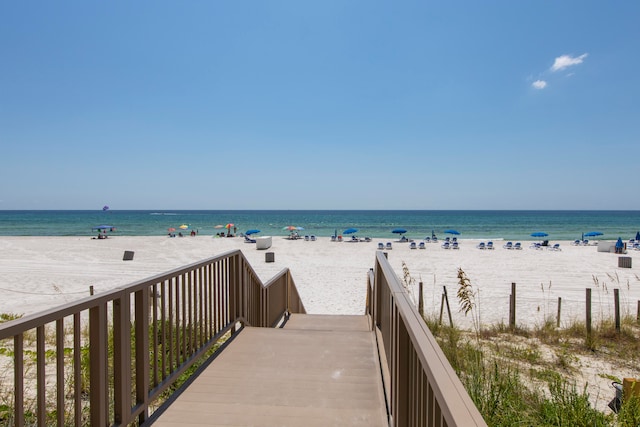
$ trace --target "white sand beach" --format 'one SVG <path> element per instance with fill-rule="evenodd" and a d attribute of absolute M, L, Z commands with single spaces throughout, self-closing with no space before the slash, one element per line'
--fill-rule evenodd
<path fill-rule="evenodd" d="M 409 244 L 376 238 L 371 242 L 331 242 L 329 238 L 321 237 L 316 241 L 290 240 L 274 235 L 273 246 L 267 251 L 275 253 L 275 263 L 265 263 L 265 250 L 256 250 L 255 244 L 244 243 L 243 238 L 214 238 L 210 236 L 171 238 L 162 236 L 134 237 L 116 235 L 105 240 L 97 240 L 87 237 L 0 237 L 0 289 L 4 295 L 0 302 L 0 312 L 28 314 L 85 297 L 92 285 L 96 293 L 120 286 L 231 250 L 241 249 L 262 280 L 266 281 L 283 268 L 289 267 L 308 312 L 322 314 L 360 314 L 364 311 L 367 272 L 373 265 L 378 243 L 392 241 L 393 247 L 387 257 L 401 278 L 403 261 L 416 282 L 424 282 L 425 311 L 439 312 L 443 285 L 447 287 L 454 319 L 457 324 L 470 327 L 472 322 L 459 312 L 455 295 L 457 288 L 457 268 L 463 269 L 479 293 L 478 306 L 482 323 L 508 322 L 509 298 L 512 282 L 517 284 L 517 323 L 530 326 L 543 322 L 545 316 L 556 318 L 558 296 L 562 298 L 562 320 L 584 319 L 585 288 L 591 287 L 594 318 L 613 315 L 613 288 L 620 288 L 622 313 L 635 315 L 640 295 L 640 251 L 629 250 L 624 256 L 632 258 L 632 268 L 618 268 L 618 254 L 597 252 L 597 246 L 573 246 L 568 242 L 560 242 L 560 251 L 529 249 L 529 242 L 523 242 L 523 250 L 507 250 L 502 247 L 504 242 L 497 242 L 494 250 L 478 250 L 474 240 L 462 240 L 458 250 L 446 250 L 436 243 L 426 243 L 426 249 L 410 249 Z M 124 250 L 134 251 L 134 260 L 122 261 Z"/>
<path fill-rule="evenodd" d="M 457 269 L 461 267 L 479 292 L 478 305 L 482 323 L 508 322 L 509 296 L 512 282 L 517 284 L 517 323 L 530 326 L 556 315 L 558 297 L 562 297 L 562 321 L 585 318 L 585 288 L 592 287 L 594 319 L 613 315 L 613 288 L 620 288 L 622 314 L 635 315 L 640 293 L 640 251 L 629 250 L 624 256 L 632 257 L 632 268 L 618 268 L 618 254 L 597 252 L 597 246 L 573 246 L 568 242 L 560 242 L 561 251 L 529 249 L 529 242 L 523 242 L 523 250 L 507 250 L 497 241 L 495 250 L 478 250 L 474 240 L 462 240 L 458 250 L 445 250 L 437 243 L 426 243 L 426 249 L 410 249 L 410 244 L 381 239 L 370 242 L 331 242 L 329 238 L 321 237 L 317 241 L 291 240 L 275 236 L 269 252 L 275 252 L 275 263 L 265 263 L 265 252 L 239 238 L 215 238 L 208 236 L 169 238 L 165 236 L 133 237 L 116 235 L 105 240 L 96 240 L 89 237 L 0 237 L 0 312 L 28 314 L 85 297 L 92 285 L 97 293 L 160 273 L 231 250 L 241 249 L 262 280 L 266 281 L 283 268 L 290 269 L 308 312 L 327 314 L 360 314 L 364 311 L 367 272 L 373 265 L 378 243 L 392 241 L 393 247 L 387 257 L 400 277 L 404 261 L 416 283 L 423 280 L 426 312 L 439 312 L 442 287 L 447 285 L 454 321 L 469 328 L 472 322 L 459 312 L 455 295 L 457 288 Z M 135 251 L 134 260 L 122 261 L 124 250 Z"/>
<path fill-rule="evenodd" d="M 99 293 L 231 250 L 241 249 L 264 283 L 282 269 L 289 267 L 308 313 L 321 314 L 360 314 L 364 313 L 367 271 L 373 267 L 378 243 L 391 240 L 375 239 L 371 242 L 332 242 L 324 236 L 316 241 L 288 240 L 282 237 L 273 237 L 273 246 L 267 251 L 275 253 L 275 263 L 265 263 L 265 250 L 257 250 L 255 244 L 245 244 L 242 238 L 215 238 L 208 236 L 169 238 L 165 236 L 129 237 L 117 235 L 104 240 L 95 240 L 88 237 L 0 237 L 0 313 L 30 314 L 88 296 L 90 285 Z M 508 322 L 509 298 L 512 281 L 517 284 L 517 324 L 524 326 L 540 325 L 547 316 L 555 320 L 558 296 L 562 298 L 562 325 L 577 320 L 583 321 L 585 316 L 585 288 L 592 287 L 593 319 L 612 318 L 614 311 L 614 288 L 620 289 L 622 315 L 635 315 L 640 293 L 640 251 L 629 250 L 625 256 L 632 258 L 632 268 L 618 268 L 618 254 L 597 252 L 597 246 L 573 246 L 568 242 L 560 242 L 560 251 L 529 249 L 529 242 L 523 242 L 523 250 L 507 250 L 498 241 L 494 250 L 478 250 L 474 240 L 461 240 L 460 250 L 446 250 L 436 243 L 425 244 L 426 249 L 410 249 L 410 244 L 392 241 L 393 249 L 388 251 L 388 258 L 401 279 L 403 261 L 416 281 L 424 281 L 425 312 L 438 315 L 443 286 L 447 286 L 454 322 L 459 326 L 472 328 L 472 321 L 459 312 L 456 296 L 458 267 L 465 271 L 475 289 L 479 290 L 478 307 L 482 324 Z M 640 377 L 640 369 L 614 367 L 595 359 L 581 358 L 581 381 L 589 384 L 594 403 L 603 410 L 611 396 L 610 382 L 600 374 Z M 134 260 L 122 261 L 124 250 L 134 251 Z"/>

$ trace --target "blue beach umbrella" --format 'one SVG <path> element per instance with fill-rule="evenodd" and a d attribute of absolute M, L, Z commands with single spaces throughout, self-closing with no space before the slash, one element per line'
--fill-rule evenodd
<path fill-rule="evenodd" d="M 533 237 L 544 237 L 548 236 L 548 234 L 544 232 L 535 232 L 530 235 Z"/>
<path fill-rule="evenodd" d="M 596 231 L 592 231 L 584 234 L 585 237 L 594 237 L 603 235 L 603 233 L 601 232 Z"/>
<path fill-rule="evenodd" d="M 460 235 L 460 232 L 456 231 L 458 230 L 450 229 L 449 229 L 444 231 L 445 234 Z"/>
<path fill-rule="evenodd" d="M 403 228 L 396 228 L 392 230 L 392 233 L 397 234 L 403 234 L 407 232 L 407 230 Z"/>
<path fill-rule="evenodd" d="M 343 231 L 343 233 L 344 235 L 351 234 L 358 232 L 358 229 L 354 228 L 349 228 Z"/>
<path fill-rule="evenodd" d="M 91 228 L 93 229 L 91 230 L 108 230 L 106 229 L 113 230 L 114 228 L 114 227 L 110 225 L 99 225 Z"/>
<path fill-rule="evenodd" d="M 247 230 L 245 233 L 245 235 L 250 235 L 260 233 L 260 230 L 254 229 L 250 229 L 252 230 Z"/>

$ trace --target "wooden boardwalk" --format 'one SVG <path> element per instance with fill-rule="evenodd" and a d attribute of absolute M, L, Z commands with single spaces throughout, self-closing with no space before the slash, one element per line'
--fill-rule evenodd
<path fill-rule="evenodd" d="M 234 340 L 188 388 L 171 405 L 153 425 L 158 427 L 201 426 L 387 426 L 386 408 L 374 335 L 369 331 L 367 316 L 304 315 L 293 314 L 283 329 L 246 327 Z"/>

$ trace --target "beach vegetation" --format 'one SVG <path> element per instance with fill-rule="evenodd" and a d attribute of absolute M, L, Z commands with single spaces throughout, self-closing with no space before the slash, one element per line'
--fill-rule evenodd
<path fill-rule="evenodd" d="M 4 323 L 21 318 L 22 316 L 23 318 L 23 314 L 9 313 L 0 313 L 0 323 Z"/>
<path fill-rule="evenodd" d="M 544 321 L 532 327 L 518 326 L 512 329 L 503 322 L 490 325 L 480 325 L 480 310 L 476 303 L 477 292 L 465 272 L 459 268 L 457 295 L 460 311 L 473 317 L 473 330 L 464 330 L 454 326 L 443 325 L 435 313 L 425 313 L 424 320 L 489 426 L 534 425 L 557 426 L 640 426 L 640 397 L 628 397 L 617 414 L 606 407 L 601 408 L 594 403 L 610 397 L 601 395 L 600 389 L 580 379 L 584 363 L 593 360 L 614 372 L 636 370 L 640 362 L 640 327 L 635 316 L 626 315 L 622 317 L 619 332 L 608 313 L 602 312 L 593 323 L 590 337 L 586 337 L 586 323 L 573 318 L 560 329 L 550 313 L 546 312 Z M 594 276 L 594 281 L 601 293 L 608 293 L 608 286 Z M 614 374 L 603 372 L 600 377 L 620 382 Z M 551 288 L 551 283 L 540 287 L 546 298 Z M 615 391 L 611 388 L 611 399 Z"/>

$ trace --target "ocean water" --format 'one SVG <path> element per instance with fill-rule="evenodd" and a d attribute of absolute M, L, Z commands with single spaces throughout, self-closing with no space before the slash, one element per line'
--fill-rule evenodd
<path fill-rule="evenodd" d="M 197 230 L 200 235 L 212 235 L 225 230 L 214 227 L 234 223 L 238 234 L 250 229 L 260 229 L 262 235 L 279 236 L 289 234 L 283 228 L 290 225 L 304 228 L 298 232 L 302 235 L 330 236 L 352 227 L 359 230 L 356 234 L 361 237 L 384 238 L 398 237 L 390 231 L 399 227 L 407 230 L 406 237 L 420 240 L 433 232 L 439 237 L 445 237 L 445 230 L 453 229 L 460 233 L 459 239 L 528 240 L 540 240 L 529 235 L 535 232 L 546 232 L 549 240 L 572 240 L 581 238 L 582 234 L 591 231 L 603 232 L 603 236 L 596 238 L 612 240 L 621 237 L 626 240 L 634 237 L 640 229 L 640 211 L 398 211 L 346 211 L 241 210 L 213 211 L 190 210 L 178 211 L 138 211 L 118 210 L 96 211 L 25 211 L 0 211 L 0 236 L 90 236 L 96 234 L 92 227 L 105 224 L 116 228 L 112 235 L 140 236 L 165 235 L 169 227 L 189 226 L 187 233 L 192 229 Z"/>

